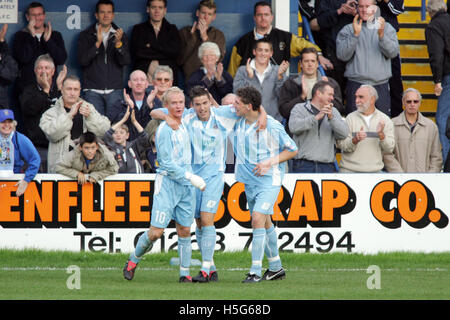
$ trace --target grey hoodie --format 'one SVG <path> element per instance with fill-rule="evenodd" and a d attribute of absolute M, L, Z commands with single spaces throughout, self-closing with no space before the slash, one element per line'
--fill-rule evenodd
<path fill-rule="evenodd" d="M 352 81 L 373 85 L 378 85 L 387 83 L 392 75 L 391 68 L 391 59 L 395 57 L 399 54 L 399 45 L 397 35 L 395 30 L 387 21 L 385 24 L 384 36 L 380 41 L 377 28 L 368 27 L 367 23 L 363 22 L 361 32 L 357 38 L 354 34 L 353 25 L 351 24 L 346 25 L 338 34 L 336 42 L 336 54 L 339 59 L 347 62 L 346 69 L 344 76 Z"/>

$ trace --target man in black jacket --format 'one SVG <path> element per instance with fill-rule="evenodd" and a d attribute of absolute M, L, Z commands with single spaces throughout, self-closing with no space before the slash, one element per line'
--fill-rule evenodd
<path fill-rule="evenodd" d="M 107 116 L 110 120 L 112 124 L 115 124 L 123 119 L 128 109 L 127 98 L 133 105 L 135 119 L 144 129 L 151 119 L 150 113 L 154 106 L 153 101 L 156 94 L 156 90 L 148 90 L 149 86 L 146 74 L 140 70 L 135 70 L 130 75 L 128 85 L 130 91 L 128 92 L 124 89 L 122 97 L 113 104 L 111 109 Z M 132 117 L 125 119 L 124 124 L 128 126 L 129 140 L 133 141 L 140 135 L 136 127 L 132 122 Z"/>
<path fill-rule="evenodd" d="M 142 23 L 135 25 L 132 30 L 130 45 L 134 60 L 134 70 L 139 69 L 147 73 L 150 63 L 153 61 L 160 65 L 167 65 L 172 69 L 174 78 L 174 86 L 178 85 L 178 70 L 177 61 L 181 48 L 181 39 L 177 27 L 173 24 L 169 23 L 165 18 L 167 11 L 167 0 L 148 0 L 146 6 L 149 19 Z"/>
<path fill-rule="evenodd" d="M 115 101 L 121 98 L 123 85 L 123 71 L 125 66 L 129 64 L 131 59 L 129 52 L 127 36 L 123 30 L 113 23 L 114 15 L 114 3 L 110 0 L 98 0 L 96 7 L 96 11 L 95 15 L 97 22 L 89 27 L 80 34 L 78 41 L 78 60 L 82 68 L 82 78 L 83 98 L 88 102 L 92 103 L 100 114 L 106 115 L 108 110 Z"/>
<path fill-rule="evenodd" d="M 447 120 L 450 115 L 450 16 L 447 12 L 447 6 L 443 0 L 429 0 L 427 4 L 427 11 L 432 19 L 425 29 L 425 34 L 430 60 L 430 64 L 433 76 L 433 80 L 435 84 L 435 95 L 438 96 L 438 103 L 435 117 L 443 152 L 443 160 L 445 164 L 450 148 L 450 140 L 446 135 L 446 124 Z"/>
<path fill-rule="evenodd" d="M 316 7 L 317 24 L 318 23 L 324 44 L 323 45 L 323 54 L 330 60 L 334 67 L 333 69 L 326 72 L 328 77 L 329 76 L 336 80 L 341 86 L 343 95 L 345 96 L 345 89 L 347 80 L 344 75 L 346 63 L 336 57 L 336 39 L 339 32 L 344 26 L 352 22 L 354 17 L 357 13 L 357 0 L 321 0 Z"/>
<path fill-rule="evenodd" d="M 58 81 L 54 78 L 55 72 L 55 66 L 53 60 L 48 53 L 40 56 L 36 59 L 34 73 L 35 71 L 35 78 L 37 83 L 28 85 L 19 96 L 21 112 L 23 117 L 25 131 L 25 135 L 30 139 L 37 150 L 41 158 L 41 163 L 39 171 L 42 173 L 47 173 L 47 154 L 49 141 L 39 126 L 40 118 L 45 111 L 50 108 L 61 94 L 56 82 L 61 82 L 67 73 L 67 67 L 63 68 L 58 77 Z"/>
<path fill-rule="evenodd" d="M 16 78 L 18 74 L 18 67 L 16 62 L 10 54 L 8 46 L 5 38 L 8 27 L 5 23 L 0 30 L 0 109 L 5 109 L 9 108 L 8 93 L 8 86 L 13 83 Z"/>
<path fill-rule="evenodd" d="M 20 94 L 25 87 L 29 84 L 35 83 L 36 78 L 34 72 L 34 65 L 35 61 L 40 55 L 48 53 L 53 59 L 55 66 L 63 65 L 67 58 L 67 54 L 63 38 L 60 32 L 53 30 L 50 20 L 46 22 L 46 17 L 44 8 L 42 4 L 38 2 L 32 2 L 27 7 L 25 15 L 28 25 L 14 35 L 13 48 L 13 57 L 18 63 L 20 72 L 16 84 L 16 97 Z"/>

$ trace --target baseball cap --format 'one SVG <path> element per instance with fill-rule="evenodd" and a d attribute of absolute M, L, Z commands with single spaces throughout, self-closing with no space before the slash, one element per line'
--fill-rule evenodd
<path fill-rule="evenodd" d="M 8 109 L 1 109 L 0 112 L 0 122 L 2 122 L 9 119 L 12 120 L 14 120 L 14 114 L 12 110 Z"/>

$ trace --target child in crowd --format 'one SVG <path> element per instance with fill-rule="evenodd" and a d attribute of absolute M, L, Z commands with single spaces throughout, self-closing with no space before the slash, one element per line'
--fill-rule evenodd
<path fill-rule="evenodd" d="M 150 148 L 150 144 L 149 137 L 147 133 L 135 118 L 135 110 L 129 106 L 123 118 L 112 126 L 104 135 L 103 140 L 108 147 L 114 154 L 114 156 L 119 166 L 119 173 L 140 173 L 144 172 L 140 154 Z M 136 139 L 132 141 L 128 141 L 129 135 L 129 131 L 128 127 L 125 123 L 131 115 L 132 123 L 138 131 L 138 135 Z"/>
<path fill-rule="evenodd" d="M 78 180 L 79 184 L 83 185 L 86 183 L 96 183 L 102 180 L 108 176 L 113 175 L 118 173 L 118 165 L 114 158 L 114 156 L 104 144 L 99 144 L 96 136 L 94 133 L 87 131 L 80 135 L 78 147 L 67 153 L 63 156 L 61 160 L 57 162 L 55 172 Z"/>

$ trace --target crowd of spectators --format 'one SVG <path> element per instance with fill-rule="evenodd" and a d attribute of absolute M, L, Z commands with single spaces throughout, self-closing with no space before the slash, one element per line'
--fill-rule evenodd
<path fill-rule="evenodd" d="M 28 4 L 25 15 L 28 24 L 14 35 L 12 51 L 5 41 L 8 25 L 0 27 L 0 95 L 1 115 L 1 143 L 15 152 L 0 151 L 2 168 L 7 159 L 14 164 L 14 172 L 24 172 L 16 160 L 26 162 L 26 183 L 36 172 L 67 173 L 81 183 L 102 179 L 106 175 L 94 173 L 96 168 L 107 174 L 153 172 L 156 168 L 154 141 L 155 131 L 159 123 L 150 116 L 151 111 L 162 107 L 162 96 L 170 87 L 185 84 L 186 97 L 190 88 L 200 85 L 208 89 L 213 105 L 228 99 L 233 103 L 233 93 L 243 86 L 255 87 L 262 94 L 262 104 L 268 115 L 281 122 L 288 133 L 298 143 L 299 152 L 288 168 L 294 172 L 441 172 L 444 164 L 448 172 L 450 95 L 450 18 L 444 0 L 429 0 L 426 6 L 432 20 L 426 28 L 426 37 L 438 106 L 436 124 L 420 113 L 421 93 L 414 89 L 403 90 L 400 68 L 397 15 L 404 12 L 403 0 L 324 0 L 312 2 L 300 1 L 302 12 L 310 24 L 317 42 L 311 42 L 301 37 L 274 27 L 271 4 L 265 0 L 255 3 L 253 15 L 255 26 L 234 44 L 226 70 L 224 33 L 211 25 L 216 18 L 216 3 L 212 0 L 201 0 L 195 13 L 195 23 L 180 30 L 166 19 L 167 0 L 146 0 L 147 20 L 133 26 L 129 40 L 123 29 L 114 22 L 114 3 L 110 0 L 99 0 L 96 5 L 96 22 L 80 33 L 77 44 L 77 58 L 82 70 L 81 79 L 69 73 L 65 65 L 67 54 L 63 37 L 46 18 L 44 6 L 36 1 Z M 6 90 L 14 83 L 13 92 L 23 119 L 15 119 Z M 299 56 L 301 73 L 287 76 L 291 58 Z M 122 84 L 126 65 L 132 67 L 127 85 Z M 23 121 L 24 134 L 14 134 L 17 121 Z M 336 154 L 341 151 L 341 163 L 336 162 Z M 72 164 L 81 175 L 68 169 Z"/>

